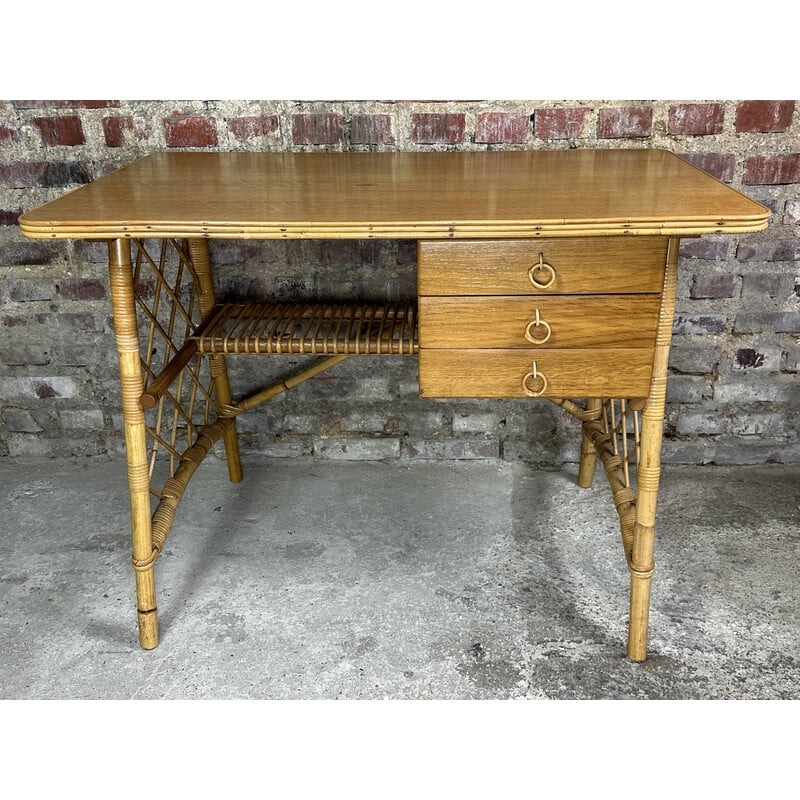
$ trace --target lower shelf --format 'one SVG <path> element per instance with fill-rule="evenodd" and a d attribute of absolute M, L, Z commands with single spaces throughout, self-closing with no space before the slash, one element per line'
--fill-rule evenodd
<path fill-rule="evenodd" d="M 348 305 L 252 303 L 248 304 L 224 304 L 216 306 L 198 334 L 189 338 L 197 341 L 197 351 L 202 354 L 291 354 L 314 355 L 415 355 L 418 351 L 417 313 L 415 304 Z"/>

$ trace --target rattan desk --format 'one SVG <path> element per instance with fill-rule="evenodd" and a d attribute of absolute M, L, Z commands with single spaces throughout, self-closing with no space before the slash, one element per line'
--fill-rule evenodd
<path fill-rule="evenodd" d="M 154 564 L 162 550 L 187 483 L 216 440 L 223 439 L 231 481 L 242 480 L 235 421 L 237 415 L 350 356 L 418 355 L 420 396 L 442 398 L 541 398 L 555 403 L 583 422 L 578 485 L 590 486 L 597 455 L 603 463 L 618 513 L 631 580 L 628 657 L 645 660 L 664 406 L 680 236 L 754 232 L 766 228 L 770 211 L 665 151 L 636 149 L 439 153 L 156 153 L 22 216 L 21 229 L 28 237 L 108 240 L 111 294 L 120 367 L 141 646 L 150 649 L 158 644 Z M 254 303 L 216 304 L 206 239 L 225 238 L 418 239 L 418 303 L 412 304 L 349 305 Z M 233 399 L 225 359 L 235 356 L 288 353 L 318 356 L 313 365 L 295 377 L 245 398 Z M 156 487 L 157 466 L 169 463 L 164 487 Z"/>

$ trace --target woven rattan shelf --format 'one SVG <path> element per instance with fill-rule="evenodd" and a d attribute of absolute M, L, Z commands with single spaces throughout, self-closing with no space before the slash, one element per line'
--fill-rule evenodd
<path fill-rule="evenodd" d="M 417 317 L 415 304 L 351 305 L 250 303 L 246 304 L 223 304 L 215 307 L 210 318 L 198 334 L 189 338 L 197 341 L 200 354 L 290 354 L 313 355 L 415 355 L 418 351 Z"/>

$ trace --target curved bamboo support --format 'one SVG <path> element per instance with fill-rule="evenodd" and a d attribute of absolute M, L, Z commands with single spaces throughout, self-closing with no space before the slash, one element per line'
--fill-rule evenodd
<path fill-rule="evenodd" d="M 189 239 L 189 251 L 197 279 L 198 299 L 201 312 L 204 318 L 210 314 L 216 302 L 206 239 Z M 243 475 L 237 437 L 235 418 L 229 418 L 223 432 L 223 436 L 230 481 L 241 482 Z M 209 360 L 210 373 L 213 379 L 217 403 L 220 407 L 231 406 L 232 398 L 225 359 L 220 355 L 210 355 Z"/>
<path fill-rule="evenodd" d="M 584 423 L 583 432 L 602 462 L 612 494 L 612 498 L 619 517 L 621 533 L 626 560 L 629 560 L 633 545 L 633 533 L 636 516 L 636 500 L 631 486 L 626 478 L 623 456 L 616 452 L 613 443 L 613 432 L 607 431 L 602 420 L 590 420 Z"/>
<path fill-rule="evenodd" d="M 595 469 L 596 459 L 596 451 L 594 446 L 584 424 L 582 428 L 582 441 L 578 475 L 577 482 L 581 488 L 590 488 L 592 484 Z M 590 398 L 586 400 L 586 411 L 599 413 L 602 408 L 602 400 L 598 398 Z"/>
<path fill-rule="evenodd" d="M 140 357 L 138 330 L 135 308 L 132 266 L 129 240 L 115 239 L 108 244 L 111 298 L 120 371 L 123 419 L 126 449 L 127 469 L 131 508 L 133 560 L 143 565 L 135 572 L 140 645 L 145 649 L 154 649 L 158 643 L 158 625 L 153 562 L 151 558 L 153 549 L 152 538 L 149 473 L 145 420 L 140 401 L 144 386 Z"/>
<path fill-rule="evenodd" d="M 587 400 L 585 408 L 567 399 L 550 399 L 554 403 L 582 422 L 582 434 L 586 449 L 591 448 L 592 462 L 591 467 L 593 472 L 595 459 L 599 456 L 604 467 L 619 518 L 624 551 L 628 562 L 633 546 L 633 531 L 635 523 L 635 499 L 625 467 L 625 455 L 617 452 L 614 443 L 614 431 L 608 429 L 603 416 L 603 400 Z M 586 489 L 591 483 L 591 479 L 587 485 L 580 483 L 582 468 L 585 479 L 587 467 L 580 467 L 579 472 L 579 485 Z"/>
<path fill-rule="evenodd" d="M 174 475 L 167 480 L 161 493 L 161 499 L 152 517 L 152 551 L 149 555 L 147 561 L 153 563 L 162 550 L 172 527 L 176 511 L 188 483 L 199 465 L 209 452 L 216 441 L 224 437 L 233 420 L 221 419 L 210 425 L 201 428 L 195 443 L 182 454 L 180 464 Z M 142 566 L 134 559 L 134 568 L 138 570 Z"/>
<path fill-rule="evenodd" d="M 660 316 L 657 333 L 651 391 L 642 413 L 642 424 L 640 454 L 637 470 L 637 490 L 636 515 L 629 566 L 631 574 L 631 589 L 628 646 L 628 657 L 635 661 L 642 661 L 646 658 L 651 579 L 655 568 L 653 557 L 657 496 L 660 478 L 660 464 L 669 352 L 673 324 L 678 260 L 679 238 L 670 238 Z"/>

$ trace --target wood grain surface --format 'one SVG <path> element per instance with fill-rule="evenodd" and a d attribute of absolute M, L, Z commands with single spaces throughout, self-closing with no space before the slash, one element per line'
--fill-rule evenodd
<path fill-rule="evenodd" d="M 603 349 L 537 350 L 533 353 L 514 349 L 488 350 L 480 349 L 446 350 L 419 348 L 420 395 L 427 398 L 526 398 L 521 382 L 536 361 L 538 371 L 546 377 L 547 388 L 542 397 L 644 397 L 649 395 L 654 353 L 653 349 Z"/>
<path fill-rule="evenodd" d="M 418 248 L 418 286 L 420 295 L 500 295 L 634 293 L 661 292 L 668 240 L 657 236 L 638 237 L 613 236 L 600 238 L 595 237 L 501 241 L 489 240 L 421 241 Z M 552 268 L 553 282 L 546 288 L 540 288 L 531 280 L 530 271 L 534 270 L 534 279 L 539 269 L 540 259 Z M 546 275 L 541 275 L 538 280 L 546 281 Z"/>
<path fill-rule="evenodd" d="M 654 347 L 661 296 L 654 294 L 568 297 L 420 297 L 418 302 L 420 346 L 426 348 L 524 348 L 535 351 L 540 346 L 526 338 L 526 330 L 534 340 L 547 339 L 543 344 L 550 348 Z M 540 323 L 535 325 L 538 310 Z"/>
<path fill-rule="evenodd" d="M 766 227 L 770 211 L 667 151 L 650 149 L 460 152 L 268 152 L 156 152 L 20 217 L 20 228 L 28 237 L 97 238 L 140 236 L 209 236 L 235 238 L 440 238 L 634 234 L 687 235 L 705 233 L 758 231 Z"/>

